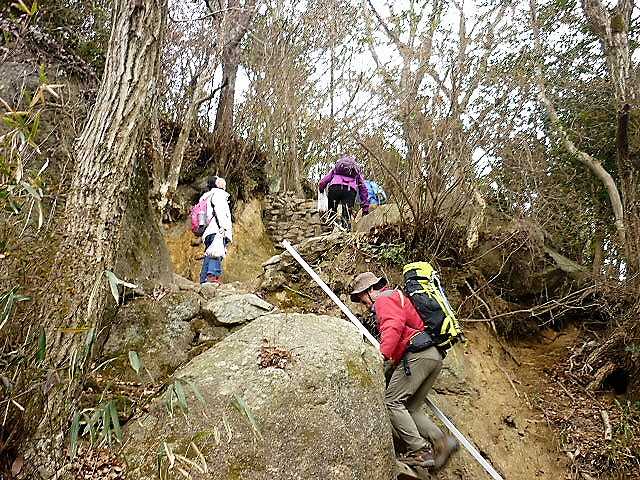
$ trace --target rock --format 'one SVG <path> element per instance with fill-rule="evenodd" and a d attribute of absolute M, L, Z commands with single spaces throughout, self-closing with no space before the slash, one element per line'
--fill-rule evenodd
<path fill-rule="evenodd" d="M 402 220 L 402 215 L 400 210 L 396 204 L 386 204 L 371 210 L 369 214 L 361 217 L 354 225 L 353 230 L 360 233 L 369 233 L 373 228 L 388 225 L 400 224 Z"/>
<path fill-rule="evenodd" d="M 148 298 L 140 298 L 132 301 L 119 309 L 113 326 L 103 349 L 105 359 L 116 357 L 105 369 L 105 374 L 117 376 L 119 380 L 139 381 L 140 378 L 129 365 L 128 352 L 135 351 L 146 368 L 156 380 L 161 380 L 172 374 L 179 365 L 189 360 L 189 351 L 194 335 L 190 327 L 190 322 L 181 320 L 186 316 L 176 313 L 186 311 L 171 305 L 174 299 L 167 301 L 158 301 Z M 168 315 L 168 308 L 173 310 L 173 315 Z"/>
<path fill-rule="evenodd" d="M 281 255 L 277 255 L 273 256 L 262 264 L 262 267 L 265 268 L 271 265 L 275 265 L 276 264 L 281 260 Z"/>
<path fill-rule="evenodd" d="M 180 321 L 187 322 L 196 317 L 200 313 L 201 305 L 201 299 L 199 295 L 191 291 L 192 292 L 180 292 L 167 295 L 162 299 L 162 303 L 165 305 L 167 314 L 169 321 Z"/>
<path fill-rule="evenodd" d="M 244 285 L 239 282 L 231 282 L 233 283 L 224 284 L 206 283 L 201 285 L 200 294 L 206 299 L 212 299 L 240 293 L 249 293 Z"/>
<path fill-rule="evenodd" d="M 198 292 L 200 291 L 200 285 L 179 275 L 174 272 L 173 277 L 174 284 L 178 287 L 179 290 Z"/>
<path fill-rule="evenodd" d="M 243 293 L 249 293 L 246 287 L 243 283 L 239 282 L 233 282 L 231 283 L 225 283 L 219 286 L 217 293 L 217 297 L 221 297 Z"/>
<path fill-rule="evenodd" d="M 194 333 L 194 343 L 200 343 L 210 341 L 219 341 L 232 333 L 230 329 L 222 326 L 214 326 L 210 324 L 202 318 L 196 318 L 190 322 L 191 329 Z"/>
<path fill-rule="evenodd" d="M 280 254 L 267 261 L 264 266 L 265 270 L 261 280 L 260 289 L 270 293 L 278 290 L 288 283 L 296 273 L 300 272 L 302 268 L 296 260 L 290 255 L 288 251 L 285 251 Z M 344 242 L 345 238 L 340 232 L 305 239 L 294 246 L 300 254 L 308 263 L 313 264 L 317 262 L 321 256 L 334 247 Z"/>
<path fill-rule="evenodd" d="M 211 299 L 216 297 L 218 289 L 220 286 L 220 284 L 214 283 L 205 283 L 200 285 L 200 292 L 202 296 L 206 299 Z"/>
<path fill-rule="evenodd" d="M 284 238 L 294 243 L 299 243 L 312 236 L 319 235 L 325 227 L 321 225 L 321 221 L 318 215 L 316 201 L 302 198 L 298 198 L 294 195 L 288 195 L 279 200 L 283 205 L 282 209 L 275 212 L 271 209 L 265 209 L 263 213 L 268 226 L 267 230 L 274 242 L 279 244 Z M 314 222 L 318 228 L 307 228 Z M 268 197 L 273 198 L 272 205 L 275 201 L 275 197 Z M 278 244 L 275 248 L 279 248 Z"/>
<path fill-rule="evenodd" d="M 273 292 L 283 288 L 283 286 L 287 284 L 287 277 L 283 271 L 283 270 L 276 268 L 267 268 L 264 273 L 262 279 L 261 286 L 260 288 L 266 292 Z"/>
<path fill-rule="evenodd" d="M 363 342 L 355 327 L 340 319 L 324 316 L 274 313 L 241 329 L 194 359 L 175 375 L 182 380 L 189 410 L 185 417 L 179 411 L 170 416 L 162 397 L 151 402 L 148 416 L 126 426 L 123 452 L 131 477 L 143 480 L 158 478 L 158 461 L 165 472 L 170 468 L 167 456 L 158 456 L 158 452 L 170 451 L 172 455 L 182 455 L 200 466 L 206 464 L 207 472 L 177 461 L 175 467 L 187 468 L 193 480 L 216 479 L 238 479 L 269 480 L 276 479 L 389 480 L 393 478 L 395 465 L 390 427 L 383 402 L 383 378 L 380 357 L 374 349 Z M 268 343 L 292 354 L 292 360 L 284 369 L 273 367 L 259 368 L 258 357 L 264 337 Z M 205 401 L 200 403 L 186 379 L 195 382 Z M 195 444 L 204 461 L 197 455 L 191 443 Z M 178 472 L 167 475 L 178 478 Z"/>
<path fill-rule="evenodd" d="M 0 78 L 2 78 L 0 85 L 0 97 L 7 99 L 8 103 L 16 108 L 19 106 L 13 104 L 12 99 L 16 99 L 20 98 L 20 94 L 22 90 L 34 92 L 39 88 L 40 84 L 38 73 L 38 69 L 28 62 L 5 61 L 0 64 Z M 55 83 L 63 83 L 61 82 L 52 82 Z"/>
<path fill-rule="evenodd" d="M 232 294 L 216 298 L 206 303 L 203 308 L 203 316 L 216 325 L 227 326 L 245 323 L 265 315 L 274 309 L 274 307 L 254 294 L 248 294 Z"/>
<path fill-rule="evenodd" d="M 396 459 L 396 470 L 397 480 L 436 480 L 425 468 L 417 467 L 410 467 Z"/>

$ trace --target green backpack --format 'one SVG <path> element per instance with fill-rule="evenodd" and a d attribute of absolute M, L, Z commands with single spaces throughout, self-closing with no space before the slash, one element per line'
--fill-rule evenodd
<path fill-rule="evenodd" d="M 442 349 L 446 350 L 459 341 L 464 339 L 462 330 L 445 295 L 436 272 L 429 262 L 414 262 L 403 267 L 404 285 L 404 290 L 419 314 L 425 325 L 425 331 L 430 334 L 435 345 Z"/>

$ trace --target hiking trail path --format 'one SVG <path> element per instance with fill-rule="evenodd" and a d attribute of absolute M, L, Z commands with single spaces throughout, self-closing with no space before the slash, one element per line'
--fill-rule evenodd
<path fill-rule="evenodd" d="M 537 405 L 540 397 L 551 381 L 547 374 L 557 359 L 566 354 L 577 334 L 576 330 L 569 328 L 559 333 L 549 329 L 536 339 L 521 340 L 508 343 L 496 335 L 486 323 L 464 325 L 468 343 L 466 348 L 458 347 L 447 358 L 442 372 L 434 387 L 434 400 L 465 436 L 471 440 L 482 453 L 507 480 L 524 480 L 539 479 L 562 480 L 571 478 L 567 455 L 559 449 L 553 433 L 543 412 Z M 234 227 L 234 241 L 224 263 L 223 283 L 239 282 L 252 292 L 258 288 L 263 270 L 262 263 L 278 252 L 263 226 L 261 201 L 256 199 L 238 206 Z M 193 236 L 187 223 L 165 226 L 165 236 L 176 273 L 190 279 L 197 279 L 200 270 L 202 250 L 201 245 L 192 245 Z M 443 480 L 476 480 L 490 477 L 462 447 L 445 470 L 433 477 Z M 296 305 L 283 300 L 284 296 L 272 295 L 267 299 L 285 311 L 296 311 Z M 360 265 L 362 271 L 370 266 Z"/>

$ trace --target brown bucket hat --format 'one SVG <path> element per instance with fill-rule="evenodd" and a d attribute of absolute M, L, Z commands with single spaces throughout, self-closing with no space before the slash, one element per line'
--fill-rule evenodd
<path fill-rule="evenodd" d="M 370 288 L 379 289 L 387 285 L 387 280 L 383 277 L 378 277 L 371 272 L 365 272 L 360 274 L 359 274 L 354 278 L 352 290 L 350 296 L 352 302 L 357 302 L 358 300 L 355 296 L 370 289 Z"/>

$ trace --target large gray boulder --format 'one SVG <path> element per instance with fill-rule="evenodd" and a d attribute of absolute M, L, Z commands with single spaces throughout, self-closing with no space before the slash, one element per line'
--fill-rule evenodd
<path fill-rule="evenodd" d="M 384 226 L 401 224 L 403 220 L 403 214 L 397 204 L 384 204 L 372 209 L 370 213 L 357 219 L 354 224 L 353 229 L 355 232 L 364 233 L 368 233 L 375 228 Z M 409 212 L 405 212 L 404 218 L 408 217 Z"/>
<path fill-rule="evenodd" d="M 215 298 L 206 303 L 203 307 L 203 316 L 215 325 L 224 326 L 229 326 L 242 324 L 253 320 L 259 317 L 266 315 L 274 309 L 273 305 L 263 300 L 256 294 L 233 294 Z"/>
<path fill-rule="evenodd" d="M 167 315 L 170 322 L 188 322 L 200 314 L 201 310 L 201 298 L 196 293 L 188 291 L 181 292 L 178 292 L 167 295 L 163 300 Z"/>
<path fill-rule="evenodd" d="M 167 394 L 151 403 L 148 415 L 128 426 L 123 454 L 128 464 L 128 478 L 144 479 L 161 478 L 179 478 L 181 468 L 194 479 L 300 479 L 389 480 L 393 478 L 395 464 L 390 427 L 383 402 L 383 378 L 380 357 L 373 347 L 365 343 L 351 324 L 333 317 L 298 314 L 272 314 L 248 325 L 192 360 L 174 375 L 185 393 L 189 413 L 177 412 L 178 394 L 174 399 L 174 410 L 171 415 L 166 404 Z M 259 361 L 272 360 L 280 355 L 273 363 L 280 367 L 260 366 Z"/>

